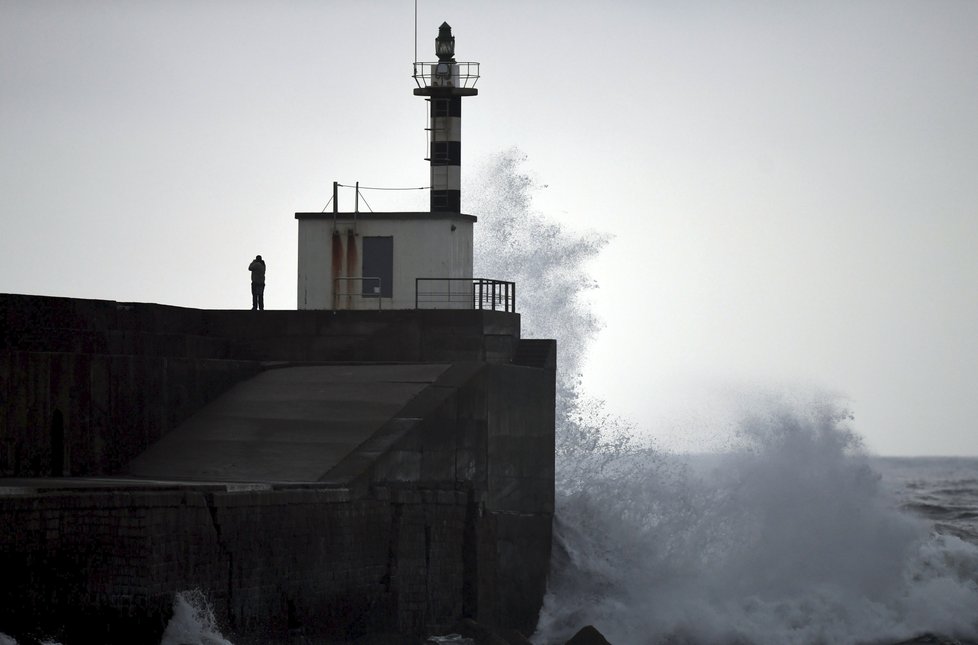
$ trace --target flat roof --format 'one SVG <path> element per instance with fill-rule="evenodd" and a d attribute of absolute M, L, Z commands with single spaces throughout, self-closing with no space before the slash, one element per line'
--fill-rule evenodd
<path fill-rule="evenodd" d="M 315 220 L 436 220 L 459 220 L 477 222 L 477 217 L 472 215 L 448 212 L 360 212 L 356 213 L 346 212 L 295 212 L 295 219 L 300 220 L 306 219 Z"/>

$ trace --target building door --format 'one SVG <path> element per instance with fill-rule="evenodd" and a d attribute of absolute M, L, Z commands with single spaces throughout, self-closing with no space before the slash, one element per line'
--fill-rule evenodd
<path fill-rule="evenodd" d="M 362 272 L 362 296 L 367 297 L 382 297 L 391 298 L 393 293 L 393 237 L 364 236 L 362 246 L 363 251 Z"/>

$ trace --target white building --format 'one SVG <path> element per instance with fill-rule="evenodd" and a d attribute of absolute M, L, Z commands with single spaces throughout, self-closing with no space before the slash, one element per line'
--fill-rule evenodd
<path fill-rule="evenodd" d="M 473 275 L 473 226 L 477 217 L 458 213 L 434 212 L 389 213 L 295 213 L 298 224 L 298 277 L 297 300 L 298 309 L 412 309 L 416 307 L 471 308 L 481 306 L 474 301 Z"/>

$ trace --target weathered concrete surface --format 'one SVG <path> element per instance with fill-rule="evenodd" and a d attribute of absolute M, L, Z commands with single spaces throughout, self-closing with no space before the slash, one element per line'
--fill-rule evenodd
<path fill-rule="evenodd" d="M 255 361 L 160 356 L 0 350 L 0 476 L 102 475 L 116 472 L 133 457 L 232 385 L 261 371 L 261 364 Z"/>
<path fill-rule="evenodd" d="M 482 310 L 386 310 L 382 311 L 204 310 L 145 303 L 128 303 L 0 293 L 0 350 L 203 358 L 270 361 L 344 361 L 413 362 L 475 360 L 509 363 L 520 335 L 520 314 Z"/>
<path fill-rule="evenodd" d="M 296 637 L 344 640 L 368 632 L 441 633 L 463 615 L 488 626 L 532 631 L 545 589 L 553 515 L 554 342 L 519 340 L 519 316 L 497 312 L 297 312 L 203 311 L 151 305 L 0 295 L 0 397 L 0 475 L 111 474 L 144 452 L 131 469 L 142 479 L 0 479 L 0 627 L 78 629 L 82 639 L 63 637 L 59 642 L 157 642 L 175 591 L 202 588 L 234 643 L 295 641 Z"/>
<path fill-rule="evenodd" d="M 0 476 L 94 476 L 116 473 L 139 454 L 231 386 L 262 371 L 264 362 L 401 362 L 405 363 L 475 361 L 508 364 L 520 342 L 518 314 L 488 311 L 210 311 L 151 304 L 0 294 L 0 458 Z"/>
<path fill-rule="evenodd" d="M 354 365 L 285 367 L 269 370 L 236 386 L 199 412 L 131 462 L 124 472 L 132 476 L 199 481 L 280 482 L 315 482 L 392 418 L 399 410 L 436 380 L 449 366 L 441 364 L 413 365 Z"/>

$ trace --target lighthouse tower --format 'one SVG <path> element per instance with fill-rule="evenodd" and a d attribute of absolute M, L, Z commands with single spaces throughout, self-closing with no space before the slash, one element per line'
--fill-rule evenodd
<path fill-rule="evenodd" d="M 429 138 L 430 187 L 430 212 L 461 213 L 460 200 L 461 157 L 461 99 L 465 96 L 476 96 L 479 92 L 474 86 L 479 77 L 479 64 L 471 62 L 457 62 L 454 57 L 455 51 L 455 39 L 447 22 L 442 22 L 435 43 L 435 50 L 439 61 L 431 63 L 415 63 L 414 77 L 419 87 L 413 90 L 415 95 L 428 97 L 430 115 Z"/>

